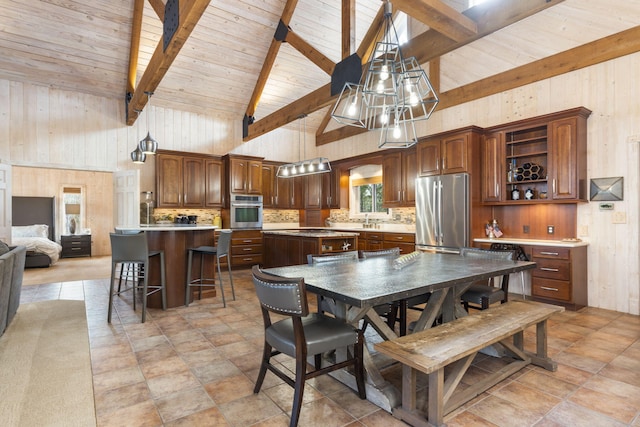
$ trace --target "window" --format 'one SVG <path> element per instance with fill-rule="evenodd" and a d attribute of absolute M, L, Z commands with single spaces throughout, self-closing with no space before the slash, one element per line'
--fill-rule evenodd
<path fill-rule="evenodd" d="M 381 165 L 367 165 L 352 169 L 350 175 L 350 187 L 351 191 L 350 198 L 350 218 L 364 218 L 366 213 L 370 218 L 375 218 L 384 219 L 390 216 L 389 209 L 382 207 L 383 195 L 382 170 Z"/>

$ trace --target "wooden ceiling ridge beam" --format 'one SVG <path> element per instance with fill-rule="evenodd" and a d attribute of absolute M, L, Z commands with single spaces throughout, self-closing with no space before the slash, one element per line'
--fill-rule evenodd
<path fill-rule="evenodd" d="M 632 28 L 574 48 L 515 68 L 441 93 L 438 109 L 448 108 L 550 78 L 627 55 L 640 52 L 640 25 Z M 317 137 L 316 145 L 322 145 L 366 132 L 366 129 L 346 126 L 331 131 Z"/>
<path fill-rule="evenodd" d="M 179 3 L 179 20 L 178 27 L 173 36 L 166 49 L 163 48 L 163 37 L 161 37 L 151 58 L 139 82 L 128 103 L 127 115 L 126 119 L 127 125 L 133 125 L 138 117 L 140 111 L 142 111 L 148 100 L 146 93 L 155 91 L 162 79 L 166 74 L 178 54 L 207 8 L 211 0 L 193 0 L 186 2 L 184 1 Z"/>
<path fill-rule="evenodd" d="M 283 41 L 282 39 L 278 40 L 275 33 L 262 66 L 262 68 L 257 80 L 250 100 L 245 113 L 245 121 L 253 122 L 253 117 L 265 87 L 267 81 L 274 64 L 281 45 Z M 297 5 L 298 0 L 287 0 L 279 21 L 281 26 L 282 25 L 288 26 Z"/>
<path fill-rule="evenodd" d="M 393 0 L 392 4 L 400 10 L 425 24 L 432 29 L 455 41 L 460 42 L 474 36 L 478 33 L 476 22 L 439 0 Z"/>
<path fill-rule="evenodd" d="M 141 37 L 142 22 L 144 7 L 144 0 L 135 0 L 134 5 L 132 21 L 132 28 L 130 46 L 129 63 L 127 85 L 127 96 L 134 93 L 136 84 L 137 74 L 137 68 Z"/>

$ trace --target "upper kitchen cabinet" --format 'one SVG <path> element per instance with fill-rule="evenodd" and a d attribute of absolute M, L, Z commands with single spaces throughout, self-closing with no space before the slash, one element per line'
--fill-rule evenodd
<path fill-rule="evenodd" d="M 229 193 L 250 194 L 262 194 L 262 158 L 236 155 L 225 155 L 225 164 L 228 174 L 228 183 Z"/>
<path fill-rule="evenodd" d="M 330 172 L 321 174 L 323 180 L 322 183 L 322 209 L 340 209 L 341 171 L 340 167 L 334 164 Z"/>
<path fill-rule="evenodd" d="M 586 128 L 590 110 L 582 107 L 520 121 L 488 129 L 483 140 L 483 185 L 482 192 L 483 202 L 489 204 L 565 203 L 573 203 L 587 200 L 586 151 Z"/>
<path fill-rule="evenodd" d="M 225 202 L 225 173 L 224 164 L 220 158 L 204 160 L 205 174 L 205 208 L 219 208 L 224 206 Z"/>
<path fill-rule="evenodd" d="M 469 167 L 471 152 L 479 143 L 479 139 L 481 134 L 481 129 L 475 126 L 430 136 L 420 141 L 417 146 L 418 174 L 422 176 L 469 172 Z"/>
<path fill-rule="evenodd" d="M 220 158 L 195 154 L 164 150 L 159 150 L 156 161 L 156 182 L 157 202 L 159 208 L 188 208 L 221 207 L 223 202 L 224 174 L 222 162 Z"/>
<path fill-rule="evenodd" d="M 416 147 L 392 151 L 384 154 L 382 159 L 383 177 L 383 206 L 388 208 L 395 207 L 415 207 L 415 182 L 417 175 L 417 162 Z"/>
<path fill-rule="evenodd" d="M 279 164 L 267 162 L 262 162 L 262 185 L 263 207 L 268 209 L 276 207 L 276 198 L 277 194 L 276 181 L 276 176 Z"/>

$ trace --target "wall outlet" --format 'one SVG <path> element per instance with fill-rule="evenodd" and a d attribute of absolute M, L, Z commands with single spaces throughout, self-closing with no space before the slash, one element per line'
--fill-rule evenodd
<path fill-rule="evenodd" d="M 586 225 L 581 225 L 580 227 L 579 225 L 578 231 L 579 237 L 584 237 L 588 236 L 588 226 Z"/>
<path fill-rule="evenodd" d="M 555 226 L 551 225 L 549 225 L 548 224 L 547 229 L 548 234 L 554 234 L 555 230 Z"/>
<path fill-rule="evenodd" d="M 524 234 L 528 234 L 530 231 L 529 225 L 523 225 L 523 232 Z"/>
<path fill-rule="evenodd" d="M 626 212 L 622 211 L 614 211 L 613 213 L 613 217 L 612 222 L 615 224 L 624 224 L 627 222 L 626 217 Z"/>

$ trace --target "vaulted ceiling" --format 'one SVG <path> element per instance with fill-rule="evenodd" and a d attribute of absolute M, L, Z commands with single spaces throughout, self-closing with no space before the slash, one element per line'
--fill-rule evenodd
<path fill-rule="evenodd" d="M 327 143 L 354 133 L 326 119 L 333 99 L 328 89 L 333 67 L 351 52 L 365 52 L 379 24 L 381 0 L 179 0 L 180 22 L 168 48 L 161 48 L 165 0 L 3 0 L 0 10 L 0 78 L 124 100 L 130 92 L 128 123 L 132 123 L 147 101 L 145 91 L 154 92 L 152 105 L 228 117 L 241 121 L 247 116 L 255 118 L 244 139 L 250 139 L 293 121 L 301 114 L 308 113 L 307 127 L 319 130 L 318 143 Z M 430 72 L 442 101 L 438 109 L 559 73 L 640 50 L 640 0 L 490 0 L 469 9 L 466 0 L 392 0 L 394 9 L 408 13 L 412 40 L 404 47 L 405 54 L 416 56 Z M 281 42 L 274 39 L 280 20 L 289 28 Z"/>

